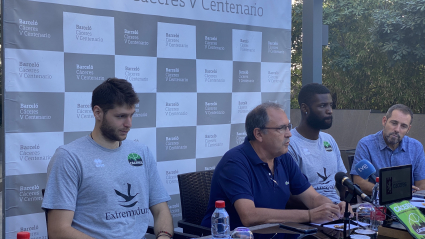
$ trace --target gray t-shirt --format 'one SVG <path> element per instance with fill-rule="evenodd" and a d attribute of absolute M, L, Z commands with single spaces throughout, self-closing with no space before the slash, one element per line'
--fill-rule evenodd
<path fill-rule="evenodd" d="M 311 140 L 306 138 L 299 134 L 296 129 L 291 130 L 292 135 L 289 147 L 289 153 L 300 167 L 301 171 L 308 179 L 310 183 L 317 192 L 327 197 L 334 202 L 338 203 L 340 202 L 340 198 L 337 193 L 335 187 L 335 174 L 338 172 L 347 172 L 341 158 L 338 146 L 332 136 L 320 131 L 318 140 Z"/>
<path fill-rule="evenodd" d="M 146 232 L 150 218 L 150 212 L 149 207 L 170 200 L 157 171 L 156 161 L 146 145 L 127 140 L 123 141 L 120 147 L 113 149 L 108 149 L 100 146 L 89 136 L 85 136 L 57 149 L 49 164 L 47 172 L 48 180 L 42 208 L 47 209 L 62 209 L 74 211 L 72 227 L 95 238 L 143 238 Z"/>

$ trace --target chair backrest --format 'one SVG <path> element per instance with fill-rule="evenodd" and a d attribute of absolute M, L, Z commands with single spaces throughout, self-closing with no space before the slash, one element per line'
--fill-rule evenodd
<path fill-rule="evenodd" d="M 348 171 L 347 171 L 350 176 L 350 173 L 354 159 L 354 155 L 349 155 L 351 156 L 348 156 L 349 167 Z M 353 181 L 353 177 L 351 174 L 351 178 Z"/>
<path fill-rule="evenodd" d="M 187 222 L 193 223 L 197 225 L 200 225 L 205 214 L 207 210 L 208 203 L 210 194 L 211 183 L 214 170 L 209 171 L 205 171 L 182 174 L 178 175 L 178 180 L 180 193 L 182 216 L 182 218 Z"/>

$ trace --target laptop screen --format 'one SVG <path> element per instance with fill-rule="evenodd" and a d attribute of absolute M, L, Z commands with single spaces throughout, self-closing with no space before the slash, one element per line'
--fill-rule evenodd
<path fill-rule="evenodd" d="M 391 204 L 389 203 L 398 202 L 404 200 L 410 200 L 412 197 L 412 165 L 404 165 L 400 166 L 385 168 L 381 168 L 379 172 L 379 188 L 380 186 L 379 195 L 379 201 L 380 205 Z"/>

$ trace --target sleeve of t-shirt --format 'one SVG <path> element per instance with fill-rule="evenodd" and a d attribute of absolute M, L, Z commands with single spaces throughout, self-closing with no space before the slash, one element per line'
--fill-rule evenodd
<path fill-rule="evenodd" d="M 297 152 L 297 151 L 294 145 L 295 143 L 296 142 L 291 142 L 288 148 L 288 152 L 291 156 L 292 158 L 299 167 L 301 159 L 301 158 Z"/>
<path fill-rule="evenodd" d="M 419 151 L 418 154 L 417 162 L 418 162 L 413 170 L 413 177 L 415 181 L 419 181 L 425 179 L 425 160 L 424 151 L 423 147 L 420 142 L 418 142 L 419 146 L 417 147 Z"/>
<path fill-rule="evenodd" d="M 310 187 L 311 185 L 306 177 L 300 170 L 298 166 L 292 158 L 290 154 L 285 154 L 280 157 L 283 157 L 281 161 L 281 162 L 285 164 L 286 173 L 288 174 L 288 178 L 290 179 L 290 190 L 293 195 L 297 195 L 302 193 Z"/>
<path fill-rule="evenodd" d="M 227 197 L 233 205 L 238 199 L 248 199 L 254 201 L 254 199 L 251 187 L 250 178 L 250 174 L 248 169 L 246 165 L 243 164 L 237 159 L 233 160 L 228 160 L 223 167 L 219 175 L 218 179 L 219 183 Z"/>
<path fill-rule="evenodd" d="M 157 163 L 152 153 L 147 146 L 143 146 L 146 147 L 144 151 L 149 175 L 149 207 L 153 206 L 160 203 L 165 202 L 170 200 L 170 198 L 159 176 L 158 170 L 157 167 Z"/>
<path fill-rule="evenodd" d="M 332 137 L 332 141 L 331 141 L 333 145 L 334 151 L 336 155 L 337 161 L 337 166 L 338 172 L 342 172 L 347 173 L 347 169 L 346 169 L 342 159 L 341 156 L 341 154 L 338 146 L 334 139 Z"/>
<path fill-rule="evenodd" d="M 371 157 L 369 153 L 369 151 L 366 144 L 364 140 L 360 140 L 356 148 L 354 158 L 351 169 L 350 174 L 354 175 L 358 175 L 358 174 L 353 166 L 354 165 L 355 165 L 362 160 L 365 159 L 371 162 Z"/>
<path fill-rule="evenodd" d="M 43 209 L 61 209 L 75 211 L 77 196 L 80 183 L 81 167 L 71 156 L 68 151 L 61 148 L 58 148 L 49 163 L 47 175 L 48 177 L 44 196 L 42 206 Z"/>

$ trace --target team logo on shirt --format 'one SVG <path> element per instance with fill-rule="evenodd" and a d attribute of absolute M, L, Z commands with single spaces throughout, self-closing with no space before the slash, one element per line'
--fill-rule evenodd
<path fill-rule="evenodd" d="M 321 175 L 318 171 L 317 174 L 321 179 L 322 177 L 323 182 L 324 182 L 328 179 L 330 175 L 327 175 L 326 173 L 326 169 L 324 166 L 323 170 L 324 168 L 324 175 Z"/>
<path fill-rule="evenodd" d="M 125 204 L 119 204 L 120 206 L 125 207 L 132 207 L 139 201 L 132 202 L 136 195 L 140 194 L 138 193 L 131 195 L 131 184 L 127 183 L 127 194 L 122 193 L 119 191 L 115 189 L 114 189 L 116 194 L 124 199 L 124 201 L 118 201 L 123 203 Z"/>
<path fill-rule="evenodd" d="M 104 167 L 105 166 L 102 161 L 101 159 L 94 159 L 95 166 L 98 167 Z"/>
<path fill-rule="evenodd" d="M 331 152 L 332 150 L 332 146 L 326 141 L 324 141 L 324 147 L 326 151 Z"/>
<path fill-rule="evenodd" d="M 128 163 L 129 161 L 130 165 L 135 166 L 141 166 L 143 165 L 143 161 L 140 155 L 139 155 L 135 153 L 130 153 L 128 156 Z"/>
<path fill-rule="evenodd" d="M 148 208 L 140 208 L 140 205 L 136 208 L 134 207 L 138 202 L 136 197 L 139 193 L 132 195 L 131 188 L 131 184 L 127 183 L 127 192 L 123 193 L 115 189 L 114 190 L 116 194 L 120 198 L 118 201 L 120 206 L 125 207 L 125 209 L 121 210 L 115 210 L 104 213 L 106 221 L 107 220 L 114 220 L 124 218 L 130 218 L 130 217 L 134 218 L 140 215 L 148 214 L 150 212 Z"/>

